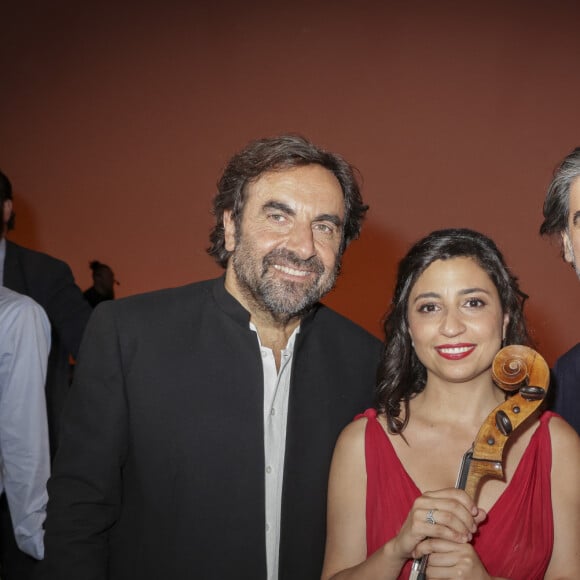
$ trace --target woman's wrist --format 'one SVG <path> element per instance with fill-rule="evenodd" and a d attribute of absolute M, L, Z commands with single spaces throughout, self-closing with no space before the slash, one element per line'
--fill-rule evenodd
<path fill-rule="evenodd" d="M 382 559 L 388 564 L 390 569 L 400 571 L 409 558 L 409 556 L 401 551 L 397 536 L 396 536 L 381 547 Z"/>

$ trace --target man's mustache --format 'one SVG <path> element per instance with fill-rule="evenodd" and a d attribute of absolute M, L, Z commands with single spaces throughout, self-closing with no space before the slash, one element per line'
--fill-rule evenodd
<path fill-rule="evenodd" d="M 312 256 L 304 261 L 293 252 L 286 249 L 281 248 L 279 249 L 273 250 L 264 256 L 263 261 L 264 273 L 269 266 L 273 266 L 274 264 L 283 265 L 296 268 L 297 269 L 304 269 L 319 275 L 324 274 L 324 266 L 321 261 L 317 256 Z"/>

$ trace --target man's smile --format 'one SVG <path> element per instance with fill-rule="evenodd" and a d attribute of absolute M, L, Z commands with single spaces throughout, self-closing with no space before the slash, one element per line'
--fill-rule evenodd
<path fill-rule="evenodd" d="M 279 271 L 292 276 L 301 277 L 305 277 L 311 275 L 313 271 L 307 270 L 300 270 L 287 266 L 277 264 L 273 264 L 273 268 Z"/>

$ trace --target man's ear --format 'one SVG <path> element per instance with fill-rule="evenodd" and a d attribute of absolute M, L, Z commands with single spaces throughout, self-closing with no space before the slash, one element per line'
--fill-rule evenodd
<path fill-rule="evenodd" d="M 574 256 L 572 247 L 572 243 L 570 239 L 568 231 L 561 232 L 563 251 L 565 261 L 573 265 L 574 260 Z"/>
<path fill-rule="evenodd" d="M 13 209 L 13 205 L 12 200 L 8 199 L 6 200 L 5 200 L 2 206 L 2 224 L 5 225 L 7 224 L 12 214 Z"/>
<path fill-rule="evenodd" d="M 225 210 L 223 215 L 224 237 L 224 241 L 225 249 L 230 252 L 234 251 L 236 243 L 235 244 L 236 236 L 236 227 L 234 219 L 232 215 L 232 210 Z"/>

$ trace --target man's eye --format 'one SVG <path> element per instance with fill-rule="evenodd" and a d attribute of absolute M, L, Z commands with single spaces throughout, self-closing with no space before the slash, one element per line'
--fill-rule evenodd
<path fill-rule="evenodd" d="M 285 220 L 285 216 L 282 214 L 269 214 L 269 219 L 276 222 L 282 222 Z"/>
<path fill-rule="evenodd" d="M 329 225 L 324 223 L 318 223 L 313 226 L 315 230 L 325 234 L 330 234 L 334 233 L 335 229 L 334 226 Z"/>

